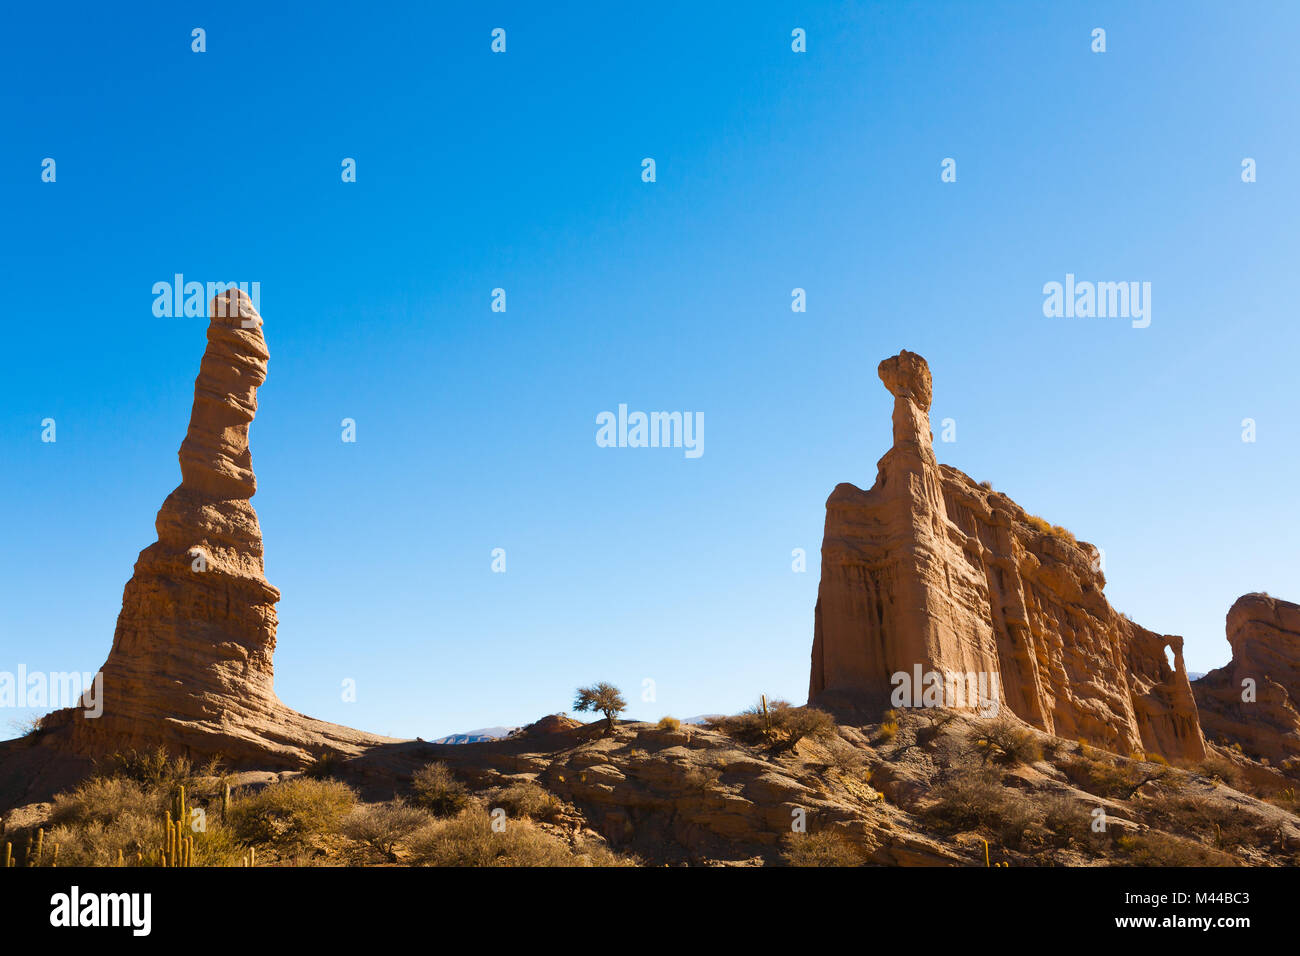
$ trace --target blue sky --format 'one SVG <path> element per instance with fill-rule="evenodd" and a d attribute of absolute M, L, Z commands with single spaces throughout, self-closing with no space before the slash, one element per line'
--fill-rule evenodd
<path fill-rule="evenodd" d="M 878 361 L 906 347 L 927 357 L 935 378 L 934 422 L 957 420 L 957 442 L 935 446 L 939 457 L 1106 550 L 1109 600 L 1151 630 L 1184 635 L 1193 671 L 1225 663 L 1224 613 L 1246 591 L 1300 597 L 1295 303 L 1300 9 L 1292 4 L 1163 3 L 659 4 L 618 9 L 570 4 L 313 5 L 308 13 L 243 3 L 15 8 L 7 25 L 0 180 L 9 320 L 7 369 L 0 386 L 0 670 L 94 670 L 108 653 L 123 588 L 178 469 L 206 321 L 153 316 L 152 284 L 172 278 L 259 281 L 271 364 L 252 438 L 268 579 L 282 590 L 276 689 L 290 707 L 379 733 L 429 737 L 566 710 L 579 683 L 608 679 L 625 689 L 635 718 L 738 710 L 762 693 L 805 699 L 825 498 L 840 480 L 868 487 L 890 439 L 890 399 L 874 374 Z M 703 412 L 705 451 L 597 448 L 595 416 L 618 407 Z M 1070 274 L 1097 281 L 1150 281 L 1152 320 L 1044 318 L 1042 286 Z M 506 548 L 507 573 L 491 573 L 491 549 Z M 492 28 L 507 30 L 507 53 L 490 52 Z M 57 420 L 57 443 L 40 442 L 42 418 Z M 1241 182 L 1242 158 L 1257 160 L 1258 182 Z M 207 30 L 207 53 L 191 52 L 192 28 Z M 357 443 L 340 441 L 342 418 L 356 419 Z M 795 547 L 808 551 L 808 573 L 790 571 Z M 957 160 L 957 182 L 939 181 L 943 158 Z M 807 30 L 807 53 L 790 51 L 793 28 Z M 342 158 L 357 160 L 357 182 L 341 182 Z M 807 290 L 807 312 L 791 312 L 792 288 Z M 1090 50 L 1093 28 L 1107 30 L 1105 54 Z M 42 158 L 56 159 L 56 182 L 41 182 Z M 642 158 L 655 158 L 657 182 L 641 181 Z M 1257 442 L 1242 442 L 1242 418 L 1256 420 Z M 507 312 L 489 309 L 496 287 L 507 290 Z M 357 681 L 356 703 L 341 701 L 343 679 Z"/>

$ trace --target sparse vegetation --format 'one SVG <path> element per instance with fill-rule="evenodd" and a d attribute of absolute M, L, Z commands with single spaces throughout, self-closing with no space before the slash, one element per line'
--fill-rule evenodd
<path fill-rule="evenodd" d="M 890 710 L 885 712 L 877 732 L 876 738 L 878 742 L 891 743 L 896 739 L 899 729 L 899 716 L 896 710 Z"/>
<path fill-rule="evenodd" d="M 196 767 L 187 756 L 170 754 L 166 747 L 160 746 L 151 751 L 140 752 L 135 750 L 115 753 L 99 771 L 100 776 L 125 777 L 138 782 L 149 788 L 163 788 L 171 790 L 179 786 L 186 786 L 192 791 L 212 788 L 215 784 L 214 780 L 224 776 L 219 758 L 213 758 L 200 767 Z M 202 787 L 203 781 L 210 781 L 207 788 Z"/>
<path fill-rule="evenodd" d="M 606 733 L 612 733 L 616 715 L 626 709 L 627 704 L 618 688 L 611 684 L 602 681 L 588 687 L 578 688 L 573 710 L 580 712 L 601 712 L 607 720 Z"/>
<path fill-rule="evenodd" d="M 829 739 L 837 733 L 836 723 L 829 713 L 813 707 L 796 707 L 783 700 L 775 700 L 756 705 L 738 715 L 713 719 L 710 723 L 712 727 L 743 743 L 771 746 L 777 753 L 792 750 L 803 738 Z"/>
<path fill-rule="evenodd" d="M 1098 796 L 1129 800 L 1139 789 L 1152 782 L 1163 781 L 1171 785 L 1177 785 L 1168 767 L 1135 761 L 1114 760 L 1077 753 L 1061 767 L 1067 777 L 1078 787 Z"/>
<path fill-rule="evenodd" d="M 414 772 L 411 783 L 414 796 L 414 802 L 440 817 L 452 816 L 464 809 L 469 803 L 469 795 L 466 787 L 458 780 L 448 766 L 441 762 L 433 762 Z"/>
<path fill-rule="evenodd" d="M 387 862 L 398 862 L 397 846 L 430 822 L 431 817 L 427 811 L 407 805 L 400 801 L 394 801 L 390 803 L 358 806 L 342 821 L 341 831 L 345 836 L 376 852 Z"/>
<path fill-rule="evenodd" d="M 268 786 L 256 793 L 236 800 L 230 810 L 231 826 L 238 837 L 246 843 L 269 845 L 286 852 L 300 851 L 311 847 L 315 839 L 338 830 L 343 820 L 352 810 L 356 803 L 356 794 L 349 786 L 337 781 L 323 781 L 302 777 L 295 777 Z"/>
<path fill-rule="evenodd" d="M 1062 526 L 1054 525 L 1037 515 L 1028 515 L 1026 521 L 1033 529 L 1043 534 L 1048 534 L 1066 541 L 1072 544 L 1077 544 L 1077 540 L 1072 532 Z"/>
<path fill-rule="evenodd" d="M 990 720 L 971 732 L 969 739 L 985 765 L 991 760 L 1009 764 L 1031 763 L 1042 758 L 1042 754 L 1033 732 L 1011 718 L 999 717 Z"/>
<path fill-rule="evenodd" d="M 669 716 L 664 716 L 657 722 L 657 728 L 662 731 L 669 732 L 676 732 L 680 730 L 681 726 L 681 721 L 675 717 Z"/>
<path fill-rule="evenodd" d="M 1155 831 L 1124 835 L 1117 840 L 1117 844 L 1132 866 L 1180 867 L 1201 866 L 1238 866 L 1238 861 L 1228 854 L 1167 834 Z"/>
<path fill-rule="evenodd" d="M 343 757 L 335 751 L 325 751 L 319 755 L 309 768 L 305 771 L 306 775 L 314 779 L 332 779 L 338 777 L 343 763 Z"/>
<path fill-rule="evenodd" d="M 1061 846 L 1067 846 L 1071 844 L 1086 845 L 1091 841 L 1094 835 L 1091 829 L 1093 807 L 1071 797 L 1063 795 L 1049 797 L 1043 804 L 1043 826 L 1056 838 L 1054 842 Z"/>
<path fill-rule="evenodd" d="M 529 782 L 518 782 L 496 791 L 489 796 L 488 803 L 490 807 L 500 807 L 506 810 L 511 818 L 527 817 L 536 820 L 552 820 L 558 815 L 562 807 L 561 801 L 553 794 L 535 783 Z"/>
<path fill-rule="evenodd" d="M 1237 765 L 1228 759 L 1215 756 L 1210 756 L 1200 764 L 1199 769 L 1204 775 L 1235 789 L 1240 790 L 1244 784 L 1243 774 Z"/>
<path fill-rule="evenodd" d="M 692 767 L 683 775 L 682 782 L 687 789 L 701 791 L 708 791 L 717 785 L 721 776 L 721 771 L 713 767 Z"/>
<path fill-rule="evenodd" d="M 921 810 L 921 817 L 941 832 L 954 832 L 981 829 L 991 833 L 1006 847 L 1017 848 L 1038 828 L 1039 818 L 1025 795 L 1002 786 L 996 773 L 988 770 L 957 774 L 931 791 L 932 803 Z"/>
<path fill-rule="evenodd" d="M 827 829 L 811 834 L 789 834 L 784 838 L 782 856 L 787 867 L 854 867 L 863 865 L 867 858 L 863 849 L 838 830 Z"/>
<path fill-rule="evenodd" d="M 426 866 L 523 867 L 558 866 L 615 866 L 636 865 L 634 859 L 619 856 L 598 844 L 580 844 L 572 847 L 526 820 L 510 821 L 499 832 L 493 829 L 490 817 L 479 808 L 472 808 L 452 819 L 431 824 L 410 837 L 408 844 L 411 861 Z"/>

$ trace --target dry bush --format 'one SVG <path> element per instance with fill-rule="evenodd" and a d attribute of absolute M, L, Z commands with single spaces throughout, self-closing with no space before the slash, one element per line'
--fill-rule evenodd
<path fill-rule="evenodd" d="M 341 772 L 344 761 L 344 757 L 337 752 L 327 750 L 320 754 L 312 764 L 305 770 L 305 775 L 311 778 L 320 780 L 337 778 Z"/>
<path fill-rule="evenodd" d="M 703 766 L 696 766 L 687 770 L 682 778 L 682 783 L 685 788 L 690 790 L 707 791 L 717 786 L 721 777 L 721 772 L 717 767 Z"/>
<path fill-rule="evenodd" d="M 106 824 L 126 814 L 136 814 L 143 817 L 161 819 L 168 801 L 162 788 L 149 788 L 135 780 L 125 777 L 90 777 L 72 790 L 55 795 L 49 823 L 76 828 L 93 822 Z"/>
<path fill-rule="evenodd" d="M 342 823 L 341 832 L 349 838 L 377 852 L 388 862 L 397 862 L 396 848 L 414 833 L 429 824 L 431 817 L 427 811 L 409 806 L 399 800 L 392 803 L 356 806 Z"/>
<path fill-rule="evenodd" d="M 1268 841 L 1269 835 L 1264 835 L 1267 823 L 1263 818 L 1244 809 L 1199 794 L 1173 795 L 1161 794 L 1150 800 L 1147 809 L 1148 820 L 1161 829 L 1195 837 L 1220 849 L 1225 849 L 1235 846 L 1247 847 L 1258 846 Z"/>
<path fill-rule="evenodd" d="M 981 727 L 970 732 L 969 739 L 984 763 L 992 759 L 1008 764 L 1031 763 L 1043 757 L 1033 732 L 1008 717 L 994 718 Z"/>
<path fill-rule="evenodd" d="M 156 854 L 164 843 L 163 816 L 145 815 L 135 811 L 126 811 L 109 821 L 94 819 L 82 825 L 61 824 L 53 827 L 45 834 L 45 855 L 48 863 L 55 845 L 59 845 L 58 866 L 116 867 L 120 854 L 124 866 L 157 866 Z M 194 837 L 192 866 L 236 866 L 246 849 L 240 845 L 231 830 L 211 822 L 205 831 L 190 834 Z"/>
<path fill-rule="evenodd" d="M 1072 843 L 1083 846 L 1094 843 L 1098 834 L 1094 834 L 1091 828 L 1093 806 L 1065 795 L 1055 795 L 1042 803 L 1044 827 L 1054 835 L 1056 844 L 1066 847 Z"/>
<path fill-rule="evenodd" d="M 296 777 L 266 787 L 259 792 L 233 800 L 230 810 L 230 825 L 239 839 L 254 845 L 270 845 L 282 850 L 302 849 L 318 838 L 337 833 L 343 821 L 356 804 L 356 794 L 350 787 L 337 781 L 321 781 L 303 777 Z"/>
<path fill-rule="evenodd" d="M 164 745 L 149 752 L 132 750 L 113 754 L 103 766 L 98 767 L 95 776 L 126 778 L 137 782 L 147 789 L 157 789 L 172 793 L 179 786 L 186 786 L 188 792 L 194 797 L 210 797 L 223 789 L 224 771 L 219 757 L 214 757 L 201 765 L 195 765 L 187 756 L 170 754 Z"/>
<path fill-rule="evenodd" d="M 675 717 L 669 716 L 664 716 L 657 722 L 657 728 L 662 731 L 671 732 L 676 732 L 680 730 L 681 726 L 681 721 Z"/>
<path fill-rule="evenodd" d="M 866 781 L 870 780 L 871 772 L 867 755 L 860 749 L 841 740 L 827 741 L 828 759 L 828 766 L 850 776 Z"/>
<path fill-rule="evenodd" d="M 488 799 L 489 806 L 504 808 L 511 818 L 526 817 L 539 820 L 552 820 L 559 814 L 563 803 L 552 793 L 535 783 L 529 782 L 518 782 L 493 792 Z"/>
<path fill-rule="evenodd" d="M 1210 756 L 1199 765 L 1199 771 L 1206 776 L 1218 781 L 1233 789 L 1241 790 L 1245 782 L 1243 774 L 1239 767 L 1231 761 L 1225 758 Z"/>
<path fill-rule="evenodd" d="M 453 816 L 468 806 L 470 800 L 467 788 L 455 776 L 448 766 L 442 762 L 432 762 L 414 773 L 412 777 L 413 800 L 416 804 L 429 810 L 439 817 Z"/>
<path fill-rule="evenodd" d="M 1017 848 L 1040 830 L 1040 820 L 1031 802 L 1020 793 L 1003 787 L 996 774 L 987 770 L 973 773 L 963 773 L 942 783 L 930 792 L 933 802 L 919 811 L 919 815 L 930 825 L 943 832 L 956 832 L 980 829 L 990 832 L 1005 846 Z"/>
<path fill-rule="evenodd" d="M 1061 767 L 1066 775 L 1077 787 L 1098 796 L 1129 799 L 1144 785 L 1154 782 L 1172 783 L 1173 779 L 1167 767 L 1130 762 L 1119 762 L 1079 755 L 1075 755 Z"/>
<path fill-rule="evenodd" d="M 710 726 L 741 742 L 756 745 L 769 745 L 780 751 L 790 750 L 803 738 L 826 739 L 838 733 L 834 719 L 829 713 L 813 707 L 796 707 L 785 701 L 775 700 L 768 703 L 765 713 L 761 705 L 756 705 L 738 715 L 711 719 Z"/>
<path fill-rule="evenodd" d="M 784 838 L 782 856 L 785 865 L 793 867 L 854 867 L 863 865 L 866 861 L 866 854 L 860 846 L 837 830 L 829 829 L 810 834 L 790 833 Z"/>
<path fill-rule="evenodd" d="M 896 739 L 899 729 L 899 713 L 892 709 L 885 712 L 877 732 L 876 738 L 877 742 L 888 743 L 892 742 Z"/>
<path fill-rule="evenodd" d="M 1228 854 L 1199 845 L 1190 841 L 1156 831 L 1149 831 L 1144 833 L 1120 836 L 1116 843 L 1131 865 L 1150 867 L 1237 866 L 1240 862 Z"/>
<path fill-rule="evenodd" d="M 956 718 L 956 714 L 945 710 L 933 708 L 928 708 L 923 711 L 930 722 L 925 726 L 919 729 L 916 734 L 916 743 L 920 746 L 925 746 L 938 739 L 944 728 Z"/>
<path fill-rule="evenodd" d="M 116 866 L 120 851 L 124 865 L 136 865 L 138 853 L 148 857 L 157 853 L 164 843 L 164 819 L 174 791 L 165 785 L 148 785 L 126 776 L 91 776 L 73 789 L 55 796 L 45 839 L 47 859 L 58 844 L 60 866 Z M 209 813 L 206 830 L 194 832 L 194 866 L 230 865 L 238 861 L 241 852 L 233 833 L 223 827 Z M 167 779 L 168 773 L 146 774 L 151 779 Z M 144 859 L 144 865 L 154 865 L 155 859 Z"/>
<path fill-rule="evenodd" d="M 527 820 L 508 821 L 500 833 L 493 830 L 490 817 L 480 809 L 472 808 L 454 818 L 430 824 L 411 836 L 407 844 L 411 861 L 421 865 L 447 867 L 546 867 L 635 865 L 635 860 L 621 857 L 598 845 L 571 848 L 562 840 L 540 829 Z"/>

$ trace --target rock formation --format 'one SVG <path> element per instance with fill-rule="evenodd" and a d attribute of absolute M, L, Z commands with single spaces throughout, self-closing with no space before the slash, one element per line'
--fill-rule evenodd
<path fill-rule="evenodd" d="M 931 701 L 913 679 L 920 675 L 926 687 L 944 686 L 944 705 L 992 712 L 991 700 L 1042 730 L 1126 754 L 1140 750 L 1174 758 L 1203 759 L 1205 746 L 1182 656 L 1182 638 L 1149 632 L 1114 611 L 1105 599 L 1097 549 L 1030 515 L 1005 496 L 936 461 L 928 422 L 933 382 L 924 358 L 906 351 L 882 362 L 877 373 L 894 397 L 893 446 L 879 461 L 876 482 L 868 492 L 843 482 L 828 497 L 812 658 L 809 700 L 836 711 L 875 712 L 890 706 L 900 673 L 913 682 L 914 704 Z"/>
<path fill-rule="evenodd" d="M 244 294 L 234 289 L 215 297 L 188 430 L 179 452 L 182 482 L 165 500 L 155 522 L 159 540 L 141 552 L 125 590 L 112 648 L 102 669 L 104 712 L 99 718 L 86 717 L 81 708 L 59 711 L 45 719 L 45 743 L 87 757 L 161 746 L 196 757 L 219 755 L 234 765 L 298 768 L 328 749 L 351 755 L 383 739 L 303 716 L 284 706 L 274 694 L 272 660 L 276 639 L 278 590 L 264 578 L 262 535 L 251 499 L 257 488 L 249 448 L 249 428 L 257 409 L 256 392 L 265 379 L 269 356 L 256 309 Z"/>
<path fill-rule="evenodd" d="M 1256 593 L 1239 597 L 1227 614 L 1227 638 L 1232 648 L 1232 660 L 1225 666 L 1212 671 L 1191 684 L 1206 735 L 1217 743 L 1238 744 L 1247 755 L 1266 758 L 1276 766 L 1286 760 L 1300 758 L 1300 605 Z"/>

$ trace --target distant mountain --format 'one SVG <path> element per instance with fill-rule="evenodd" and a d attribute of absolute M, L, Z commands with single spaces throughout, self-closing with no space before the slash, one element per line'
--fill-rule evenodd
<path fill-rule="evenodd" d="M 436 744 L 465 744 L 500 739 L 520 728 L 499 726 L 480 729 L 454 734 L 432 741 Z"/>
<path fill-rule="evenodd" d="M 724 716 L 720 714 L 706 714 L 682 719 L 682 723 L 696 725 L 704 725 L 706 721 Z"/>
<path fill-rule="evenodd" d="M 1188 677 L 1189 681 L 1194 681 L 1199 679 L 1205 676 L 1205 673 L 1201 672 L 1188 671 Z"/>

